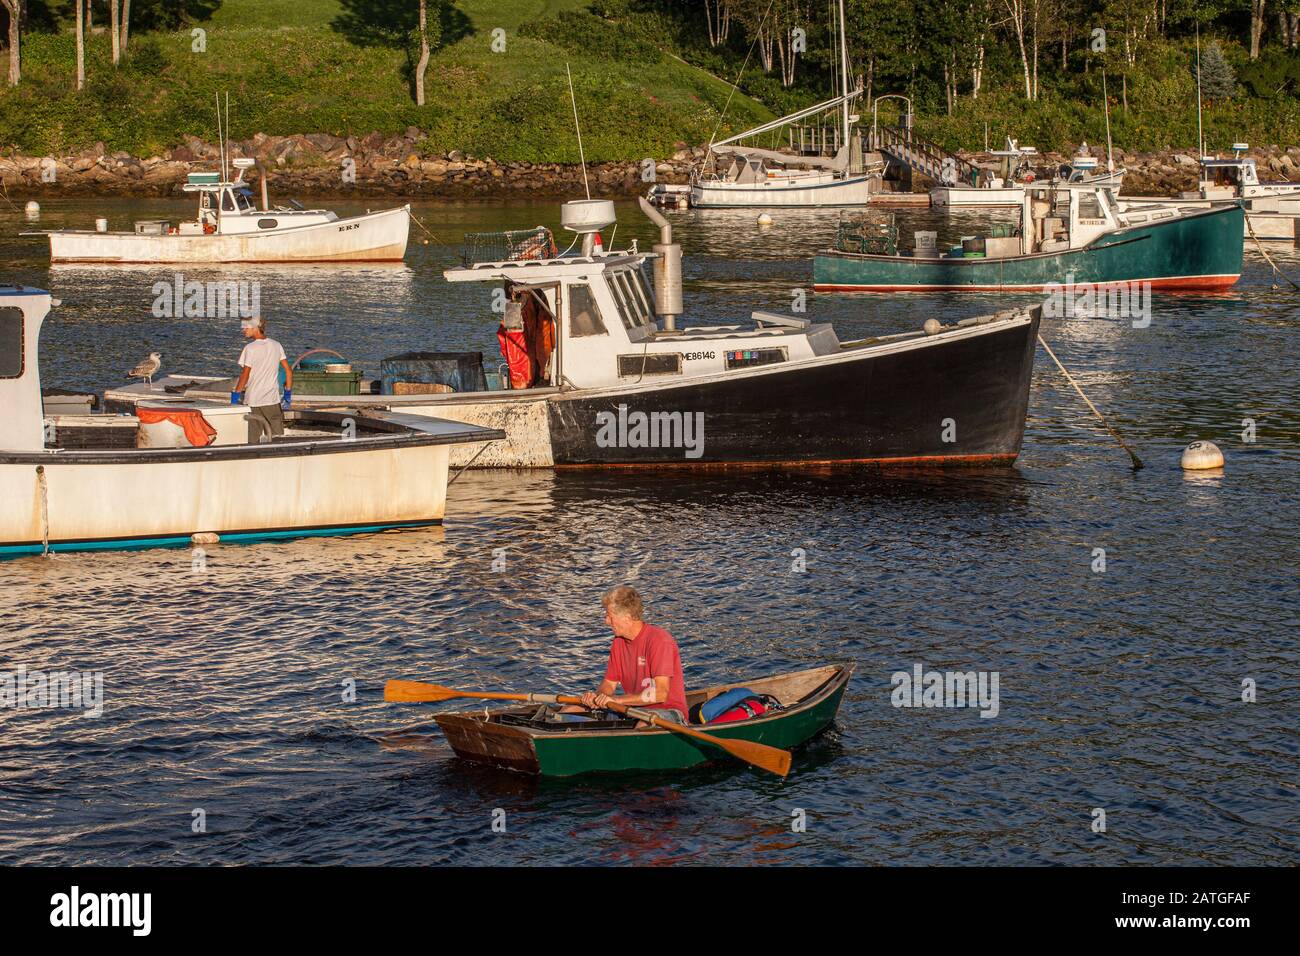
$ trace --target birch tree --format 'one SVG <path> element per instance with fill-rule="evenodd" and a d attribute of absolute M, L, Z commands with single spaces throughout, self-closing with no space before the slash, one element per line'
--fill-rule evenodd
<path fill-rule="evenodd" d="M 84 89 L 85 81 L 85 20 L 87 0 L 74 0 L 75 8 L 76 54 L 76 88 L 79 92 Z"/>
<path fill-rule="evenodd" d="M 21 75 L 21 36 L 22 0 L 0 0 L 1 4 L 8 15 L 8 70 L 7 82 L 10 87 L 18 85 Z"/>
<path fill-rule="evenodd" d="M 419 0 L 418 17 L 418 28 L 420 40 L 420 55 L 415 72 L 416 106 L 425 106 L 425 77 L 430 55 L 430 48 L 428 34 L 427 0 Z"/>

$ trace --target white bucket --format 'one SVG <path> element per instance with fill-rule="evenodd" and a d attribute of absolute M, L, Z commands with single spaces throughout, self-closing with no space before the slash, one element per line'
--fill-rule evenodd
<path fill-rule="evenodd" d="M 108 231 L 108 220 L 102 217 L 95 220 L 95 232 L 104 233 Z"/>

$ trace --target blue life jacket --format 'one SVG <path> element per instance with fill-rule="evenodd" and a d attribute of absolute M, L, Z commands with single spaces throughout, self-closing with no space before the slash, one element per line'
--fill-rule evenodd
<path fill-rule="evenodd" d="M 702 722 L 707 723 L 746 699 L 758 696 L 755 692 L 747 688 L 736 688 L 717 695 L 702 705 L 700 711 Z"/>

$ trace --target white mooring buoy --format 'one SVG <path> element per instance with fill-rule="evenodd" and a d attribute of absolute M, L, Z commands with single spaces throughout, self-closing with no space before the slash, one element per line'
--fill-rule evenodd
<path fill-rule="evenodd" d="M 758 216 L 757 223 L 760 226 L 771 226 L 774 221 L 772 216 L 767 213 L 763 213 Z"/>
<path fill-rule="evenodd" d="M 942 324 L 938 319 L 930 318 L 923 323 L 923 330 L 927 335 L 932 336 L 938 334 L 943 328 Z"/>
<path fill-rule="evenodd" d="M 40 214 L 40 204 L 34 200 L 26 202 L 25 209 L 25 214 L 27 219 L 31 221 L 39 220 Z"/>
<path fill-rule="evenodd" d="M 1221 451 L 1213 442 L 1205 441 L 1196 441 L 1187 446 L 1182 453 L 1181 462 L 1181 467 L 1186 470 L 1206 470 L 1224 467 L 1225 460 Z"/>

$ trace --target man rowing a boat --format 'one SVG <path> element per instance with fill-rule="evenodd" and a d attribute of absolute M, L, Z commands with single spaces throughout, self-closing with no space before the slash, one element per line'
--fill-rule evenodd
<path fill-rule="evenodd" d="M 614 635 L 604 678 L 596 691 L 581 694 L 582 705 L 563 708 L 569 712 L 601 709 L 611 702 L 650 710 L 667 720 L 681 724 L 687 724 L 687 709 L 683 674 L 678 647 L 669 632 L 643 621 L 644 609 L 641 597 L 634 588 L 624 585 L 612 589 L 602 596 L 607 623 Z M 615 691 L 621 686 L 623 693 L 615 697 Z"/>

